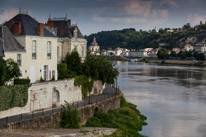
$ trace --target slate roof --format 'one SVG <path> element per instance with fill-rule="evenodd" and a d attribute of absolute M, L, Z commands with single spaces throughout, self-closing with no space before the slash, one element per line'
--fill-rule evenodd
<path fill-rule="evenodd" d="M 77 37 L 80 38 L 84 38 L 82 34 L 77 26 L 73 26 L 68 23 L 68 20 L 52 20 L 53 24 L 53 26 L 57 28 L 57 37 L 63 38 L 67 37 L 68 38 L 72 38 L 74 36 L 73 32 L 76 27 L 77 29 Z"/>
<path fill-rule="evenodd" d="M 4 25 L 8 27 L 13 34 L 14 30 L 14 23 L 17 22 L 21 22 L 22 24 L 22 30 L 19 35 L 25 35 L 40 36 L 37 30 L 38 30 L 38 22 L 30 16 L 27 14 L 19 14 L 17 15 L 10 20 L 5 23 Z M 47 37 L 57 37 L 54 35 L 49 31 L 45 28 L 44 29 L 44 36 Z"/>
<path fill-rule="evenodd" d="M 1 45 L 0 51 L 1 53 L 1 48 L 3 52 L 25 52 L 25 50 L 23 46 L 19 43 L 10 31 L 6 26 L 1 26 L 0 29 L 0 38 L 2 42 L 1 41 L 2 47 Z"/>

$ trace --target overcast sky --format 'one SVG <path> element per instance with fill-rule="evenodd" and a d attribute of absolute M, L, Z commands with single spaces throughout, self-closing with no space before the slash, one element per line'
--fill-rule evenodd
<path fill-rule="evenodd" d="M 200 20 L 204 22 L 206 21 L 206 0 L 0 0 L 0 24 L 18 14 L 20 5 L 23 12 L 28 8 L 29 10 L 29 14 L 40 22 L 46 22 L 50 13 L 52 18 L 55 17 L 65 17 L 67 12 L 68 19 L 69 17 L 73 22 L 77 22 L 78 25 L 84 36 L 93 33 L 105 30 L 111 30 L 127 28 L 133 28 L 145 30 L 153 29 L 156 27 L 157 29 L 161 28 L 170 27 L 170 28 L 179 27 L 183 26 L 183 24 L 190 23 L 193 25 L 199 24 Z"/>

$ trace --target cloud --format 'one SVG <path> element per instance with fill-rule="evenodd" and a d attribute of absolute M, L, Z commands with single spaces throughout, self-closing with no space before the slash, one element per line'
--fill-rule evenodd
<path fill-rule="evenodd" d="M 152 16 L 155 17 L 164 17 L 164 18 L 168 17 L 168 10 L 162 9 L 155 9 L 157 10 L 152 10 Z"/>
<path fill-rule="evenodd" d="M 197 25 L 201 22 L 199 21 L 205 22 L 206 21 L 206 17 L 201 16 L 198 14 L 189 14 L 187 20 L 189 22 L 193 25 Z"/>
<path fill-rule="evenodd" d="M 143 23 L 147 21 L 148 20 L 144 18 L 130 17 L 121 17 L 123 18 L 119 17 L 102 17 L 95 15 L 93 16 L 93 20 L 100 22 L 106 22 L 104 21 L 115 22 L 130 23 Z"/>
<path fill-rule="evenodd" d="M 16 8 L 10 8 L 5 10 L 1 9 L 1 11 L 2 11 L 0 15 L 0 22 L 3 22 L 8 20 L 15 16 L 17 13 L 18 15 L 19 10 Z"/>
<path fill-rule="evenodd" d="M 174 8 L 176 8 L 180 6 L 173 0 L 163 0 L 161 4 L 160 3 L 161 6 L 167 4 L 171 7 Z"/>
<path fill-rule="evenodd" d="M 126 14 L 133 15 L 148 16 L 150 14 L 151 10 L 152 2 L 150 1 L 139 1 L 141 0 L 133 1 L 135 0 L 128 2 L 124 8 L 124 10 L 128 13 Z"/>

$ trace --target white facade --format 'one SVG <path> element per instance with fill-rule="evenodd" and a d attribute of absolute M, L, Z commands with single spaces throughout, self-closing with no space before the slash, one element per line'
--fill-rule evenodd
<path fill-rule="evenodd" d="M 25 47 L 26 52 L 18 53 L 20 52 L 5 52 L 5 59 L 7 59 L 11 58 L 18 63 L 20 59 L 21 62 L 19 65 L 22 75 L 23 78 L 30 78 L 32 83 L 36 82 L 36 81 L 40 80 L 41 76 L 44 80 L 51 80 L 53 76 L 57 81 L 57 38 L 55 37 L 29 36 L 16 36 L 17 41 L 24 47 Z M 35 41 L 36 45 L 35 52 L 33 52 L 32 51 L 32 45 Z M 49 50 L 48 46 L 50 42 L 50 48 Z M 34 57 L 35 55 L 33 54 L 36 54 L 36 58 Z M 18 57 L 19 59 L 17 59 L 17 55 Z M 49 52 L 49 57 L 48 55 Z M 34 51 L 34 47 L 33 50 Z"/>
<path fill-rule="evenodd" d="M 190 44 L 188 44 L 184 46 L 184 50 L 187 51 L 193 51 L 194 47 Z"/>
<path fill-rule="evenodd" d="M 123 49 L 118 47 L 118 48 L 115 49 L 115 54 L 116 56 L 120 56 L 122 54 L 123 50 Z"/>
<path fill-rule="evenodd" d="M 204 43 L 201 43 L 197 44 L 194 48 L 196 49 L 194 50 L 200 53 L 204 53 L 206 50 L 206 44 Z"/>
<path fill-rule="evenodd" d="M 129 56 L 132 57 L 149 57 L 149 55 L 152 50 L 152 48 L 144 48 L 146 49 L 141 49 L 137 51 L 130 51 Z"/>
<path fill-rule="evenodd" d="M 87 41 L 86 39 L 76 38 L 68 39 L 70 38 L 58 38 L 57 56 L 58 62 L 59 63 L 63 60 L 64 60 L 67 54 L 73 52 L 71 51 L 76 50 L 79 54 L 79 55 L 82 59 L 83 60 L 85 59 L 87 52 Z"/>

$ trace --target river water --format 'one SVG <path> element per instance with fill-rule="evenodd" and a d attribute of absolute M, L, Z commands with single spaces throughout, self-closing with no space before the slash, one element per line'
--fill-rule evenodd
<path fill-rule="evenodd" d="M 119 67 L 120 73 L 118 80 L 118 85 L 119 85 L 127 100 L 137 105 L 138 109 L 148 118 L 147 121 L 148 125 L 143 127 L 143 129 L 140 133 L 146 136 L 151 137 L 206 137 L 206 68 L 202 67 L 169 66 L 131 62 L 117 62 L 117 66 Z"/>

